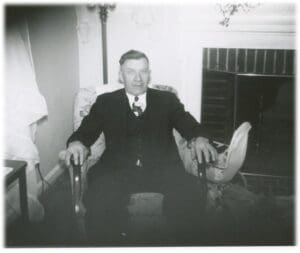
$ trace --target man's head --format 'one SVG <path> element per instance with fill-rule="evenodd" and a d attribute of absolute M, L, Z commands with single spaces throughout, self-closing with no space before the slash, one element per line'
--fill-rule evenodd
<path fill-rule="evenodd" d="M 133 95 L 139 95 L 145 93 L 147 89 L 148 85 L 150 81 L 150 75 L 149 62 L 148 58 L 144 53 L 134 50 L 130 50 L 121 56 L 119 61 L 120 65 L 119 78 L 120 82 L 123 83 L 126 91 L 127 92 Z"/>

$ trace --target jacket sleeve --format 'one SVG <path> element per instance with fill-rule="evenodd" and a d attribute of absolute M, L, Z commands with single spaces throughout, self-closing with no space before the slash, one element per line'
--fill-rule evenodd
<path fill-rule="evenodd" d="M 100 95 L 94 104 L 93 104 L 89 113 L 82 121 L 81 124 L 77 130 L 71 135 L 67 141 L 67 147 L 71 142 L 75 141 L 79 141 L 88 148 L 96 141 L 103 130 L 103 124 L 104 120 L 103 113 L 104 109 L 103 98 L 102 99 Z"/>
<path fill-rule="evenodd" d="M 174 128 L 188 141 L 189 141 L 193 138 L 200 136 L 204 137 L 209 138 L 209 136 L 205 136 L 203 129 L 200 124 L 189 112 L 185 111 L 184 106 L 174 94 L 172 94 L 171 99 L 171 121 Z"/>

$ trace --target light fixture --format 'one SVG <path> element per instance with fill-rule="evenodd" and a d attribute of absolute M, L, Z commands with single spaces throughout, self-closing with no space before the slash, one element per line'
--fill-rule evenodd
<path fill-rule="evenodd" d="M 107 57 L 107 33 L 106 29 L 107 29 L 106 25 L 109 11 L 113 11 L 116 7 L 116 4 L 112 4 L 104 3 L 106 4 L 101 4 L 93 5 L 91 4 L 87 6 L 88 10 L 92 10 L 96 9 L 98 12 L 101 23 L 102 39 L 102 51 L 103 71 L 103 83 L 106 84 L 108 83 L 108 76 Z"/>

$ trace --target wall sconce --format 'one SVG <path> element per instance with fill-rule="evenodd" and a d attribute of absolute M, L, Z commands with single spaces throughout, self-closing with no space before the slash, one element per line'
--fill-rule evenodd
<path fill-rule="evenodd" d="M 221 25 L 227 27 L 229 26 L 230 19 L 235 13 L 240 12 L 248 13 L 250 10 L 255 8 L 261 4 L 257 3 L 255 4 L 245 3 L 238 3 L 236 4 L 216 4 L 216 6 L 223 16 L 223 20 L 218 23 Z"/>

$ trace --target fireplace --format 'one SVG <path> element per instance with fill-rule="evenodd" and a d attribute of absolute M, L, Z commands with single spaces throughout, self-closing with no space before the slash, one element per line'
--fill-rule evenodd
<path fill-rule="evenodd" d="M 204 48 L 202 103 L 201 122 L 207 132 L 219 141 L 229 143 L 233 132 L 242 122 L 249 121 L 252 125 L 252 130 L 250 131 L 247 155 L 242 171 L 248 173 L 266 174 L 267 175 L 292 177 L 294 173 L 295 120 L 294 73 L 294 50 L 242 49 L 218 49 Z"/>

